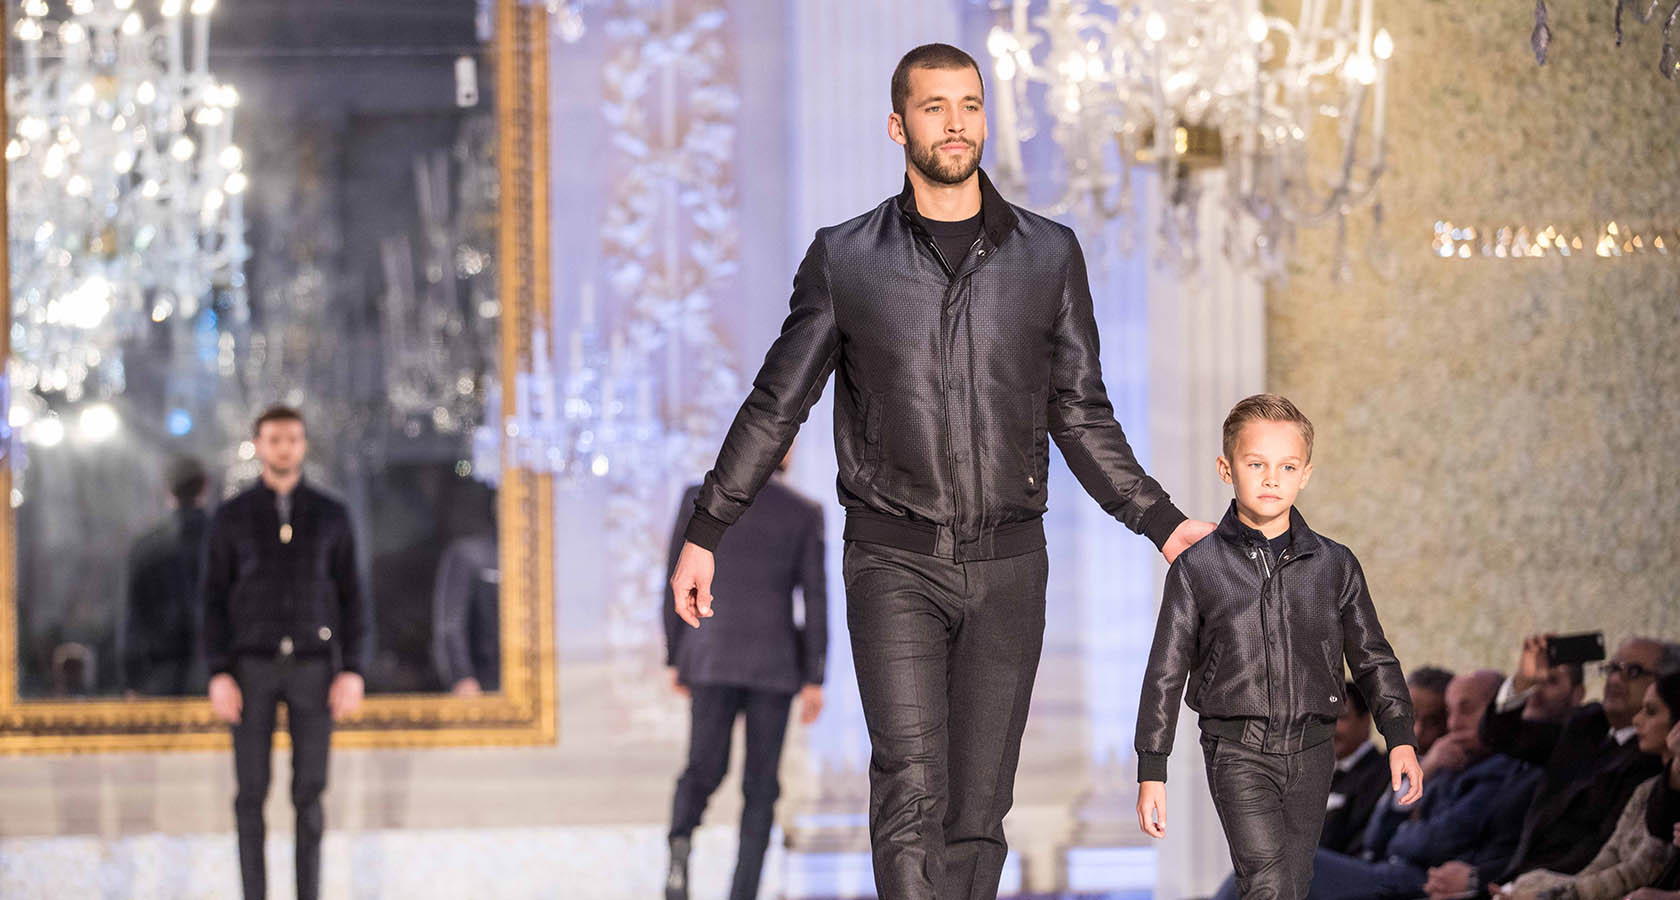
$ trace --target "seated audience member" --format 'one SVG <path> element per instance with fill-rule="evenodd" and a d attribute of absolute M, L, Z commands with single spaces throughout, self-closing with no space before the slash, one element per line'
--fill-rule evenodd
<path fill-rule="evenodd" d="M 1518 848 L 1503 874 L 1483 873 L 1482 883 L 1505 883 L 1530 870 L 1543 869 L 1564 874 L 1577 873 L 1596 855 L 1617 825 L 1618 817 L 1636 787 L 1660 771 L 1660 759 L 1639 749 L 1633 719 L 1642 697 L 1658 675 L 1680 670 L 1680 647 L 1647 638 L 1628 638 L 1603 667 L 1606 677 L 1603 701 L 1580 706 L 1560 723 L 1524 718 L 1531 691 L 1537 689 L 1547 673 L 1544 636 L 1525 639 L 1518 672 L 1487 709 L 1481 724 L 1482 741 L 1490 748 L 1543 767 L 1544 775 L 1524 817 Z"/>
<path fill-rule="evenodd" d="M 1650 835 L 1659 840 L 1669 840 L 1673 847 L 1680 850 L 1680 721 L 1667 734 L 1665 758 L 1668 762 L 1663 777 L 1654 790 L 1647 812 L 1647 830 Z M 1642 898 L 1638 891 L 1632 897 L 1636 900 L 1680 900 L 1680 851 L 1671 854 L 1669 863 Z"/>
<path fill-rule="evenodd" d="M 1481 712 L 1504 680 L 1500 673 L 1484 670 L 1454 677 L 1446 693 L 1447 730 L 1422 761 L 1426 793 L 1415 809 L 1399 808 L 1391 795 L 1380 802 L 1366 829 L 1364 858 L 1358 859 L 1321 850 L 1315 858 L 1311 898 L 1409 898 L 1423 894 L 1429 867 L 1460 858 L 1494 866 L 1508 858 L 1516 843 L 1518 818 L 1539 776 L 1533 768 L 1509 757 L 1493 753 L 1480 743 L 1478 728 Z"/>
<path fill-rule="evenodd" d="M 1565 664 L 1546 668 L 1544 676 L 1525 689 L 1527 698 L 1522 707 L 1522 718 L 1528 721 L 1561 722 L 1567 719 L 1581 703 L 1584 697 L 1583 670 L 1579 664 Z M 1425 888 L 1432 900 L 1458 895 L 1472 890 L 1497 878 L 1509 862 L 1508 853 L 1503 856 L 1494 854 L 1492 864 L 1484 863 L 1481 870 L 1467 861 L 1457 860 L 1446 862 L 1429 870 Z M 1526 686 L 1529 680 L 1526 674 L 1518 673 Z"/>
<path fill-rule="evenodd" d="M 1436 739 L 1447 732 L 1447 720 L 1445 702 L 1445 691 L 1455 674 L 1449 671 L 1435 666 L 1425 666 L 1409 672 L 1407 680 L 1415 713 L 1415 735 L 1418 741 L 1417 749 L 1420 759 L 1427 754 Z"/>
<path fill-rule="evenodd" d="M 1669 842 L 1649 834 L 1647 820 L 1651 799 L 1658 785 L 1666 780 L 1666 773 L 1656 774 L 1639 784 L 1621 810 L 1614 831 L 1592 859 L 1576 873 L 1565 874 L 1543 869 L 1530 870 L 1508 885 L 1491 889 L 1493 896 L 1515 900 L 1615 900 L 1656 881 L 1673 852 Z M 1645 691 L 1634 718 L 1635 740 L 1641 752 L 1662 758 L 1665 771 L 1674 760 L 1666 742 L 1668 734 L 1680 717 L 1680 673 L 1671 673 L 1661 677 Z"/>
<path fill-rule="evenodd" d="M 1357 854 L 1363 849 L 1363 831 L 1377 803 L 1389 789 L 1391 776 L 1385 752 L 1377 748 L 1371 738 L 1372 716 L 1367 704 L 1351 681 L 1343 686 L 1347 702 L 1343 705 L 1333 737 L 1336 761 L 1327 806 L 1327 813 L 1319 846 L 1342 853 Z"/>

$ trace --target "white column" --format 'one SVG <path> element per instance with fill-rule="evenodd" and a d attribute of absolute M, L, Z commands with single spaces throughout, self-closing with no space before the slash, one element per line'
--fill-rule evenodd
<path fill-rule="evenodd" d="M 1232 498 L 1231 489 L 1218 480 L 1215 467 L 1224 416 L 1239 399 L 1265 389 L 1265 313 L 1263 286 L 1233 263 L 1223 245 L 1226 212 L 1220 203 L 1223 173 L 1197 175 L 1201 188 L 1201 269 L 1191 278 L 1157 267 L 1150 283 L 1149 303 L 1151 471 L 1172 494 L 1178 506 L 1191 517 L 1218 521 Z M 1158 845 L 1156 897 L 1162 900 L 1210 896 L 1230 870 L 1227 846 L 1208 793 L 1195 713 L 1183 708 L 1169 766 L 1169 836 Z M 1156 607 L 1165 565 L 1157 559 Z"/>

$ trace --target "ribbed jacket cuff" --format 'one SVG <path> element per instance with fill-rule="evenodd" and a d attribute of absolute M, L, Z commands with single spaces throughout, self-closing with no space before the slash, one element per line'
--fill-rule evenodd
<path fill-rule="evenodd" d="M 1167 778 L 1168 754 L 1140 753 L 1138 757 L 1138 783 L 1149 781 L 1165 782 Z"/>
<path fill-rule="evenodd" d="M 1145 511 L 1140 522 L 1140 532 L 1153 542 L 1160 551 L 1179 525 L 1189 518 L 1168 499 L 1161 499 Z"/>
<path fill-rule="evenodd" d="M 693 543 L 709 551 L 715 551 L 729 525 L 701 510 L 697 509 L 686 527 L 684 537 L 686 541 Z"/>
<path fill-rule="evenodd" d="M 1379 728 L 1390 750 L 1396 746 L 1409 745 L 1415 748 L 1417 744 L 1413 720 L 1400 720 L 1380 724 Z"/>

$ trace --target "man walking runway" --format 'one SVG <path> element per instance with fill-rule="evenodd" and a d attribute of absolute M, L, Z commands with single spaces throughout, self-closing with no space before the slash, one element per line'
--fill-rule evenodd
<path fill-rule="evenodd" d="M 908 52 L 893 73 L 888 135 L 905 149 L 907 178 L 901 193 L 854 220 L 819 230 L 795 276 L 789 314 L 699 491 L 672 582 L 676 613 L 693 627 L 712 614 L 713 549 L 769 478 L 829 378 L 836 373 L 835 430 L 840 500 L 847 511 L 844 560 L 848 623 L 872 752 L 870 824 L 876 887 L 883 898 L 994 898 L 1007 851 L 1003 831 L 1044 630 L 1047 558 L 1043 525 L 1050 436 L 1087 492 L 1111 515 L 1173 557 L 1213 528 L 1187 519 L 1136 462 L 1101 384 L 1097 334 L 1082 253 L 1071 229 L 1008 204 L 978 167 L 986 134 L 982 78 L 971 56 L 956 48 L 934 43 Z"/>

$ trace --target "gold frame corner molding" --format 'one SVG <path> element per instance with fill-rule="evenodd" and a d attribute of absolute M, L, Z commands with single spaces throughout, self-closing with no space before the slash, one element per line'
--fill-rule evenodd
<path fill-rule="evenodd" d="M 499 693 L 470 698 L 439 694 L 371 694 L 357 715 L 335 725 L 334 746 L 359 749 L 553 744 L 557 739 L 553 537 L 553 486 L 549 476 L 518 469 L 505 448 L 497 503 L 500 528 L 502 683 Z M 497 25 L 491 50 L 495 59 L 499 189 L 498 253 L 502 256 L 500 366 L 505 378 L 530 367 L 532 331 L 547 329 L 550 312 L 549 204 L 548 25 L 546 8 L 513 0 L 496 0 Z M 0 504 L 0 755 L 216 750 L 230 746 L 228 727 L 213 718 L 206 699 L 25 699 L 18 697 L 18 608 L 16 519 L 9 504 Z M 10 457 L 0 460 L 0 499 L 11 495 Z M 0 373 L 10 354 L 10 328 L 0 328 Z M 503 392 L 503 416 L 514 412 L 515 391 Z M 10 310 L 8 279 L 0 280 L 1 309 Z M 7 241 L 0 241 L 0 271 L 7 271 Z M 0 73 L 6 66 L 4 42 L 0 42 Z M 0 231 L 6 227 L 4 204 L 0 202 Z M 4 99 L 0 96 L 0 121 L 5 121 Z M 0 180 L 7 175 L 0 157 Z M 285 745 L 284 728 L 276 738 Z"/>

